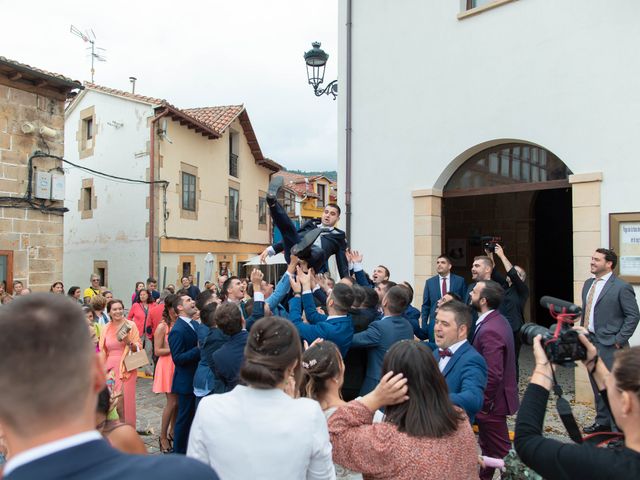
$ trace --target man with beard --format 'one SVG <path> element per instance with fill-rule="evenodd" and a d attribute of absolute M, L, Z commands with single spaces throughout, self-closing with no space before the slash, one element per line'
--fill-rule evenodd
<path fill-rule="evenodd" d="M 519 402 L 515 368 L 515 350 L 511 326 L 498 310 L 504 294 L 502 287 L 496 282 L 489 280 L 481 280 L 476 283 L 470 294 L 472 306 L 479 314 L 472 340 L 472 346 L 482 355 L 486 362 L 488 375 L 482 407 L 475 417 L 479 428 L 479 443 L 483 455 L 495 458 L 504 458 L 511 448 L 506 418 L 517 411 Z M 494 468 L 482 468 L 480 476 L 481 480 L 490 480 L 493 476 Z"/>

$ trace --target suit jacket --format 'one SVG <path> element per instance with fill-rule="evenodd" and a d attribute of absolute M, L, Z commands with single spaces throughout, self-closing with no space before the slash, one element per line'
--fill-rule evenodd
<path fill-rule="evenodd" d="M 402 316 L 388 316 L 372 322 L 366 330 L 353 336 L 352 348 L 363 347 L 368 348 L 367 365 L 367 369 L 364 382 L 360 394 L 364 395 L 372 391 L 380 380 L 383 360 L 386 353 L 391 346 L 398 341 L 403 340 L 413 339 L 413 329 L 410 323 Z"/>
<path fill-rule="evenodd" d="M 367 365 L 367 349 L 359 348 L 349 350 L 344 360 L 345 367 L 344 378 L 342 389 L 342 394 L 345 401 L 349 401 L 354 399 L 358 396 L 364 381 Z M 366 330 L 371 322 L 378 319 L 379 315 L 378 311 L 374 308 L 361 308 L 352 310 L 351 317 L 354 330 L 354 335 L 358 333 Z"/>
<path fill-rule="evenodd" d="M 435 320 L 435 312 L 438 300 L 442 297 L 442 292 L 441 277 L 437 275 L 428 279 L 425 283 L 423 295 L 423 302 L 421 312 L 424 334 L 428 334 L 429 339 L 433 341 L 433 331 Z M 465 303 L 469 303 L 465 300 L 466 286 L 463 278 L 450 272 L 449 288 L 447 289 L 459 295 Z"/>
<path fill-rule="evenodd" d="M 601 290 L 594 306 L 592 306 L 594 323 L 593 327 L 598 343 L 605 346 L 612 346 L 616 343 L 621 346 L 627 346 L 629 338 L 633 335 L 640 318 L 640 314 L 633 287 L 616 276 L 612 274 Z M 588 293 L 595 279 L 591 278 L 585 282 L 582 292 L 582 304 L 586 308 Z M 584 325 L 584 309 L 582 323 Z"/>
<path fill-rule="evenodd" d="M 449 397 L 454 404 L 464 409 L 468 416 L 472 424 L 476 414 L 481 409 L 484 402 L 484 392 L 487 382 L 487 365 L 483 357 L 467 341 L 459 347 L 450 359 L 442 372 L 449 390 Z M 437 361 L 441 360 L 437 348 L 433 353 Z"/>
<path fill-rule="evenodd" d="M 238 384 L 240 368 L 244 359 L 244 351 L 247 341 L 249 335 L 246 329 L 241 331 L 231 336 L 228 341 L 218 350 L 212 356 L 212 363 L 213 369 L 218 380 L 214 393 L 224 393 L 232 390 Z"/>
<path fill-rule="evenodd" d="M 172 480 L 181 477 L 197 480 L 207 479 L 212 480 L 218 479 L 216 473 L 208 466 L 196 460 L 179 455 L 152 456 L 134 455 L 125 454 L 111 447 L 106 440 L 95 440 L 56 452 L 23 465 L 17 468 L 7 476 L 4 480 L 31 480 L 36 479 L 59 480 L 119 480 L 149 477 L 155 480 Z"/>
<path fill-rule="evenodd" d="M 520 279 L 514 266 L 507 272 L 507 276 L 511 279 L 511 285 L 509 285 L 505 278 L 494 269 L 492 273 L 492 279 L 501 284 L 505 291 L 503 299 L 499 307 L 501 314 L 506 318 L 510 325 L 513 332 L 518 332 L 524 323 L 524 314 L 523 316 L 524 307 L 529 296 L 529 287 Z"/>
<path fill-rule="evenodd" d="M 334 229 L 329 233 L 322 235 L 321 240 L 322 248 L 326 255 L 327 260 L 335 254 L 337 267 L 341 278 L 349 276 L 348 264 L 345 253 L 347 246 L 346 235 L 344 231 L 334 227 Z M 311 230 L 322 227 L 321 223 L 319 219 L 307 220 L 298 230 L 298 234 L 302 235 Z M 272 246 L 276 253 L 278 253 L 284 250 L 284 244 L 280 242 Z M 325 265 L 324 271 L 328 270 Z"/>
<path fill-rule="evenodd" d="M 221 381 L 216 377 L 213 366 L 213 354 L 223 346 L 229 339 L 229 337 L 223 333 L 219 328 L 211 328 L 204 342 L 204 345 L 201 349 L 201 358 L 205 361 L 210 373 L 211 384 L 210 382 L 211 393 L 221 388 L 218 384 Z M 199 364 L 198 370 L 194 379 L 194 387 L 198 377 L 200 366 Z"/>
<path fill-rule="evenodd" d="M 168 338 L 171 354 L 175 367 L 172 388 L 172 393 L 183 394 L 192 394 L 194 377 L 200 358 L 200 350 L 198 347 L 198 338 L 195 330 L 181 318 L 178 318 L 175 323 L 170 332 Z"/>
<path fill-rule="evenodd" d="M 403 315 L 409 322 L 413 329 L 414 335 L 421 340 L 424 340 L 428 338 L 427 327 L 421 327 L 419 321 L 421 315 L 421 311 L 411 305 L 408 305 Z"/>
<path fill-rule="evenodd" d="M 495 309 L 477 326 L 473 338 L 472 345 L 482 356 L 486 362 L 488 371 L 487 385 L 485 389 L 483 406 L 480 412 L 500 416 L 513 414 L 517 411 L 519 404 L 518 390 L 515 367 L 515 351 L 513 333 L 508 321 Z"/>
<path fill-rule="evenodd" d="M 307 341 L 309 344 L 318 338 L 322 338 L 334 342 L 338 347 L 343 358 L 345 357 L 352 343 L 354 328 L 350 316 L 348 315 L 329 319 L 327 316 L 320 314 L 311 318 L 307 317 L 308 324 L 302 321 L 302 312 L 301 299 L 298 297 L 294 297 L 290 300 L 289 309 L 289 318 L 296 327 L 302 339 Z M 312 294 L 303 294 L 306 303 L 313 302 Z"/>

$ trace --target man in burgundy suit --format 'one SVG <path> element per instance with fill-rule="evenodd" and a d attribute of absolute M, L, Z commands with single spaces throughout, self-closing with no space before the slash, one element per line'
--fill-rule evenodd
<path fill-rule="evenodd" d="M 512 330 L 507 320 L 499 313 L 498 309 L 504 294 L 502 287 L 496 282 L 490 280 L 478 281 L 470 293 L 472 306 L 477 310 L 479 315 L 472 340 L 472 344 L 485 359 L 488 369 L 488 377 L 482 410 L 475 416 L 479 429 L 479 442 L 483 455 L 496 458 L 502 458 L 507 455 L 511 447 L 506 417 L 515 413 L 519 405 L 518 391 L 515 368 L 515 350 Z M 482 468 L 480 476 L 482 480 L 492 479 L 494 468 Z"/>

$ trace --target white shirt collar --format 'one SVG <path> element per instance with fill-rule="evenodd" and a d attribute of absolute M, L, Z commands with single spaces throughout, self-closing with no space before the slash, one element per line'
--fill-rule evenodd
<path fill-rule="evenodd" d="M 477 321 L 476 322 L 476 328 L 488 315 L 494 311 L 495 310 L 490 310 L 479 316 Z"/>
<path fill-rule="evenodd" d="M 91 430 L 40 445 L 24 451 L 14 456 L 6 463 L 3 474 L 6 478 L 11 472 L 20 467 L 37 460 L 58 452 L 64 450 L 89 442 L 102 439 L 102 437 L 97 430 Z"/>
<path fill-rule="evenodd" d="M 464 339 L 460 341 L 455 343 L 449 347 L 448 347 L 451 352 L 452 355 L 468 340 Z M 444 350 L 440 348 L 439 348 L 439 350 Z"/>
<path fill-rule="evenodd" d="M 327 318 L 327 320 L 339 318 L 343 318 L 346 316 L 344 315 L 329 315 Z"/>
<path fill-rule="evenodd" d="M 612 276 L 613 272 L 609 272 L 608 274 L 602 276 L 599 280 L 604 282 L 603 283 L 603 284 L 607 282 L 605 281 L 608 281 L 611 276 Z"/>
<path fill-rule="evenodd" d="M 193 319 L 183 316 L 178 317 L 180 318 L 186 322 L 186 323 L 191 324 L 192 320 Z"/>
<path fill-rule="evenodd" d="M 445 279 L 448 281 L 450 277 L 450 273 L 444 276 L 440 275 L 439 276 L 440 280 Z"/>

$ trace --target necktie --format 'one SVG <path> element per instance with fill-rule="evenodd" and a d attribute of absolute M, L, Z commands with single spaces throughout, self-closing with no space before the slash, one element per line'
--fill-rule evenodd
<path fill-rule="evenodd" d="M 440 296 L 444 297 L 446 294 L 447 293 L 446 278 L 443 277 L 442 280 L 442 295 Z"/>
<path fill-rule="evenodd" d="M 592 305 L 596 289 L 596 284 L 602 279 L 596 278 L 593 282 L 589 291 L 586 304 L 584 318 L 584 328 L 589 328 L 590 317 L 592 308 Z"/>
<path fill-rule="evenodd" d="M 443 350 L 441 348 L 439 351 L 439 355 L 441 359 L 445 358 L 446 357 L 451 357 L 452 355 L 451 349 L 447 348 Z"/>

